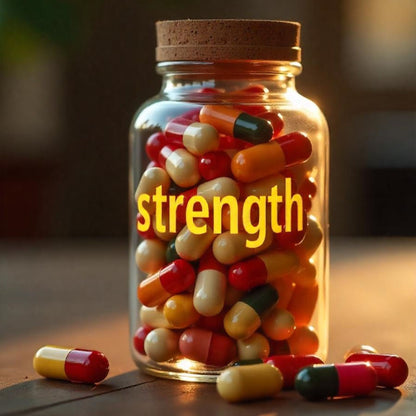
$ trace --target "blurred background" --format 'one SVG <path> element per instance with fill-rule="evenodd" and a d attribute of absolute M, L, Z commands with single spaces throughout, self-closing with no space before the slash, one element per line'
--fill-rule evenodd
<path fill-rule="evenodd" d="M 128 232 L 127 213 L 128 130 L 134 112 L 145 99 L 157 93 L 161 81 L 154 71 L 155 20 L 184 18 L 248 18 L 292 20 L 302 22 L 301 41 L 304 71 L 297 81 L 299 91 L 316 102 L 323 110 L 329 123 L 331 138 L 330 209 L 332 235 L 387 235 L 416 236 L 416 195 L 416 2 L 412 0 L 290 0 L 218 0 L 202 1 L 180 0 L 106 0 L 102 1 L 0 0 L 0 237 L 6 239 L 24 239 L 92 237 L 126 237 Z"/>

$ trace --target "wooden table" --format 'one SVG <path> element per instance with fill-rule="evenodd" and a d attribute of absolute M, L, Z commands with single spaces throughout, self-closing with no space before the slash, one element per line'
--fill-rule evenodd
<path fill-rule="evenodd" d="M 352 345 L 366 343 L 374 346 L 381 351 L 399 354 L 407 360 L 411 373 L 405 384 L 398 389 L 379 389 L 369 397 L 310 402 L 305 401 L 294 391 L 283 392 L 274 399 L 232 405 L 225 402 L 217 395 L 214 385 L 188 383 L 158 379 L 139 373 L 131 360 L 128 348 L 127 279 L 127 246 L 122 242 L 101 241 L 10 244 L 0 246 L 0 388 L 0 415 L 108 415 L 118 414 L 157 415 L 165 413 L 171 415 L 228 415 L 352 415 L 416 415 L 416 375 L 416 239 L 333 239 L 331 245 L 330 310 L 330 349 L 328 362 L 339 361 Z M 32 358 L 35 351 L 45 343 L 102 350 L 109 358 L 111 369 L 108 378 L 98 386 L 76 385 L 60 381 L 41 379 L 32 368 Z"/>

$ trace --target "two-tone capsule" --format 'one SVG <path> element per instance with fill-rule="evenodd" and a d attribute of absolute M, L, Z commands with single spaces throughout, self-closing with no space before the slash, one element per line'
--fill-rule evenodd
<path fill-rule="evenodd" d="M 217 150 L 219 146 L 219 136 L 217 130 L 212 125 L 193 121 L 183 117 L 177 117 L 168 122 L 166 126 L 165 133 L 168 142 L 172 143 L 183 144 L 188 151 L 194 155 L 200 156 L 207 152 Z"/>
<path fill-rule="evenodd" d="M 91 350 L 66 348 L 48 345 L 41 348 L 37 351 L 33 359 L 33 366 L 37 373 L 45 377 L 50 378 L 65 380 L 76 383 L 84 383 L 93 384 L 102 381 L 107 375 L 109 371 L 109 364 L 107 359 L 102 352 Z"/>
<path fill-rule="evenodd" d="M 267 311 L 275 305 L 278 299 L 278 294 L 275 288 L 272 285 L 268 284 L 256 288 L 245 296 L 232 307 L 226 314 L 224 318 L 224 328 L 228 335 L 235 339 L 245 339 L 252 335 L 261 325 L 261 316 Z"/>
<path fill-rule="evenodd" d="M 319 400 L 332 397 L 351 396 L 364 396 L 369 394 L 375 390 L 377 382 L 377 375 L 375 369 L 368 363 L 358 362 L 340 364 L 319 364 L 303 368 L 297 375 L 295 379 L 295 389 L 308 400 Z"/>
<path fill-rule="evenodd" d="M 182 259 L 178 259 L 164 267 L 156 273 L 150 276 L 141 282 L 137 289 L 138 298 L 143 305 L 150 307 L 159 305 L 166 301 L 171 295 L 180 293 L 184 291 L 194 284 L 195 280 L 195 272 L 191 264 Z"/>
<path fill-rule="evenodd" d="M 239 151 L 233 158 L 231 164 L 231 169 L 234 176 L 237 180 L 245 183 L 252 182 L 265 177 L 278 173 L 287 167 L 303 162 L 309 158 L 312 152 L 312 148 L 310 140 L 303 134 L 298 132 L 294 132 L 276 139 L 270 142 L 261 144 Z"/>
<path fill-rule="evenodd" d="M 310 366 L 316 364 L 323 364 L 323 361 L 319 357 L 312 355 L 276 355 L 268 357 L 264 361 L 269 364 L 271 364 L 278 368 L 281 372 L 283 376 L 284 383 L 282 388 L 288 389 L 292 389 L 294 385 L 295 378 L 299 371 L 305 367 Z"/>
<path fill-rule="evenodd" d="M 247 260 L 233 264 L 230 268 L 228 275 L 229 283 L 234 287 L 240 290 L 249 291 L 255 287 L 260 286 L 266 283 L 271 282 L 279 277 L 286 275 L 295 271 L 298 266 L 299 262 L 297 255 L 292 251 L 282 251 L 270 249 L 262 253 L 252 257 Z"/>
<path fill-rule="evenodd" d="M 230 402 L 237 402 L 271 397 L 277 394 L 281 389 L 283 385 L 283 378 L 281 372 L 275 367 L 269 364 L 260 364 L 233 366 L 223 371 L 217 379 L 217 390 L 221 397 Z"/>
<path fill-rule="evenodd" d="M 221 133 L 241 139 L 246 140 L 254 144 L 264 143 L 270 140 L 273 135 L 273 127 L 264 119 L 253 116 L 238 109 L 231 107 L 216 105 L 204 105 L 200 112 L 200 121 L 203 123 L 207 123 L 212 125 Z"/>

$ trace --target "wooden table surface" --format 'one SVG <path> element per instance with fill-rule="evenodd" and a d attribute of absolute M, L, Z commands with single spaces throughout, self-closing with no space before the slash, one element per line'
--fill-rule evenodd
<path fill-rule="evenodd" d="M 354 398 L 331 400 L 320 402 L 308 402 L 293 391 L 283 392 L 273 399 L 233 405 L 224 402 L 217 394 L 214 385 L 181 382 L 158 379 L 140 373 L 131 360 L 128 347 L 127 280 L 127 245 L 121 242 L 100 241 L 33 243 L 12 243 L 0 245 L 0 409 L 0 415 L 111 415 L 115 414 L 160 415 L 252 415 L 282 416 L 287 415 L 416 415 L 416 239 L 333 239 L 331 244 L 330 309 L 330 346 L 328 362 L 341 361 L 345 351 L 355 344 L 371 344 L 380 351 L 398 354 L 407 360 L 411 373 L 405 384 L 398 389 L 379 389 L 367 398 Z M 98 386 L 78 385 L 40 378 L 32 368 L 32 358 L 35 351 L 44 344 L 91 348 L 103 351 L 109 359 L 111 368 L 108 378 Z"/>

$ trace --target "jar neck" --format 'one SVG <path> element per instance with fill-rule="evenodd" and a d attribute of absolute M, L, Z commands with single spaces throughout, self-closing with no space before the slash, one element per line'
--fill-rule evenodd
<path fill-rule="evenodd" d="M 163 78 L 161 93 L 170 99 L 194 101 L 208 101 L 213 100 L 218 101 L 218 96 L 225 101 L 261 101 L 265 93 L 259 93 L 258 89 L 252 88 L 242 92 L 248 87 L 255 85 L 261 85 L 266 88 L 268 100 L 296 91 L 295 78 L 302 70 L 302 65 L 298 62 L 264 61 L 231 61 L 209 62 L 176 62 L 162 62 L 158 64 L 156 70 Z"/>

